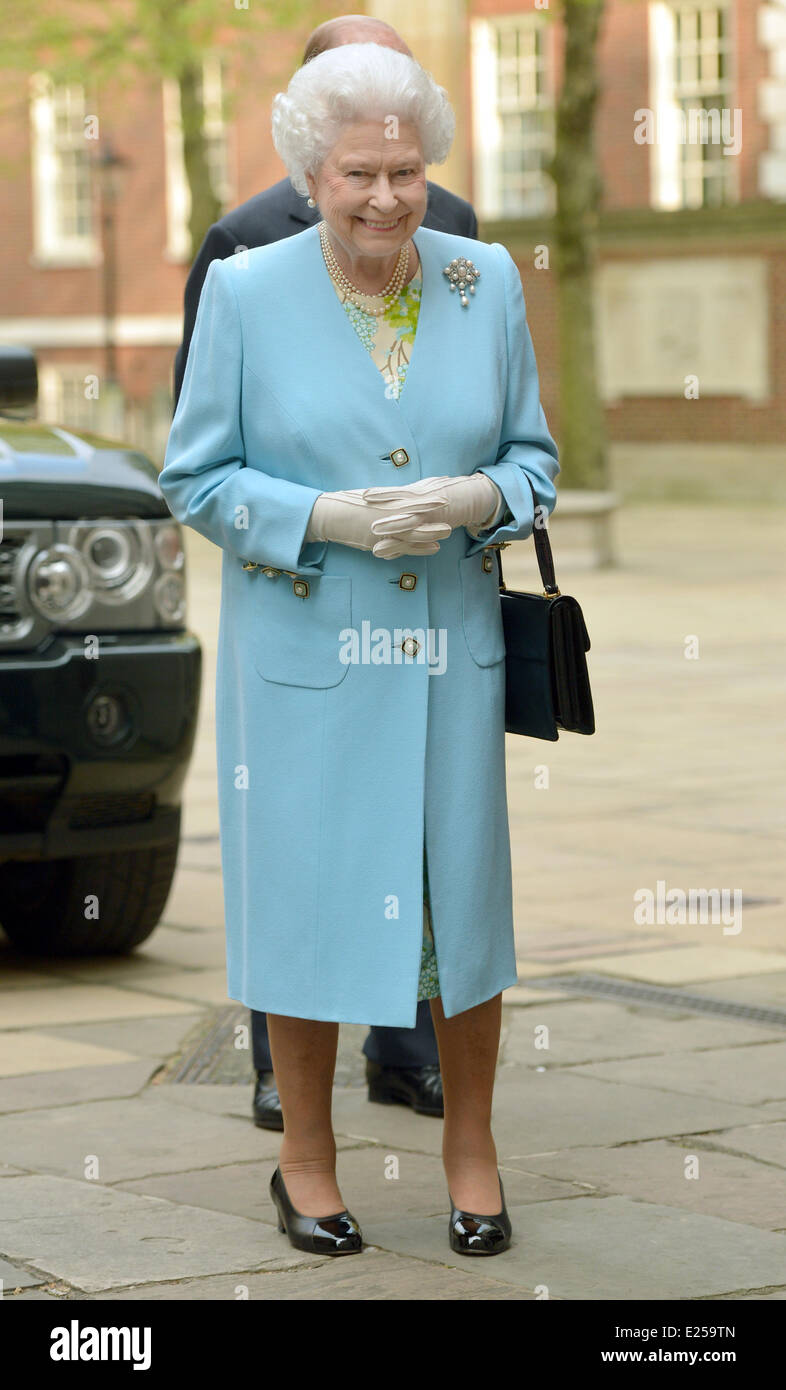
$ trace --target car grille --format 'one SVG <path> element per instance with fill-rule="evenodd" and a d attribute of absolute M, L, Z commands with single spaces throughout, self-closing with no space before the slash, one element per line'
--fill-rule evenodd
<path fill-rule="evenodd" d="M 105 826 L 130 824 L 146 820 L 153 814 L 155 807 L 155 796 L 151 792 L 122 794 L 100 794 L 79 797 L 78 807 L 69 817 L 69 828 L 94 828 Z"/>
<path fill-rule="evenodd" d="M 19 610 L 17 590 L 14 581 L 14 573 L 19 553 L 25 542 L 25 537 L 20 535 L 4 537 L 0 545 L 0 633 L 7 638 L 13 636 L 22 621 L 22 615 Z"/>

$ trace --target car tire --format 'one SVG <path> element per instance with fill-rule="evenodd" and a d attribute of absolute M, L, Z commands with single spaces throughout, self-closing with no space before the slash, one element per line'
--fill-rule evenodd
<path fill-rule="evenodd" d="M 0 924 L 18 951 L 36 955 L 100 955 L 128 953 L 151 935 L 160 919 L 170 893 L 177 858 L 179 838 L 169 842 L 144 849 L 46 861 L 10 861 L 0 865 Z M 96 899 L 98 916 L 84 915 L 90 899 Z"/>

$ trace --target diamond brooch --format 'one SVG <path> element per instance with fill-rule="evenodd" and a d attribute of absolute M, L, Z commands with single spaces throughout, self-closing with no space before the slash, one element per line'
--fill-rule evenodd
<path fill-rule="evenodd" d="M 456 257 L 443 270 L 443 274 L 449 277 L 449 287 L 452 292 L 458 289 L 460 293 L 460 301 L 463 308 L 470 304 L 464 290 L 469 289 L 469 293 L 475 295 L 475 281 L 480 278 L 480 271 L 476 269 L 473 262 L 464 257 Z"/>

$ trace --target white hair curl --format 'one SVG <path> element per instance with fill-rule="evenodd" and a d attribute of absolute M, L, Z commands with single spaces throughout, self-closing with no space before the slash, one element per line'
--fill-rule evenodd
<path fill-rule="evenodd" d="M 426 165 L 445 162 L 455 133 L 455 116 L 446 92 L 415 59 L 379 43 L 348 43 L 325 51 L 295 71 L 286 91 L 275 95 L 272 105 L 272 132 L 274 144 L 297 192 L 307 197 L 306 171 L 315 176 L 345 126 L 391 115 L 417 126 Z"/>

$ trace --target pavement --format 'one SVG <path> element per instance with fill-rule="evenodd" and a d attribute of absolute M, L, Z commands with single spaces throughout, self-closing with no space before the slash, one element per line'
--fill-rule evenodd
<path fill-rule="evenodd" d="M 278 1234 L 267 1190 L 280 1139 L 251 1123 L 251 1063 L 243 1011 L 226 996 L 215 772 L 213 690 L 220 552 L 189 531 L 190 614 L 205 647 L 205 682 L 197 746 L 187 785 L 183 839 L 176 880 L 160 926 L 146 944 L 127 959 L 33 960 L 0 943 L 0 1277 L 7 1298 L 115 1300 L 311 1299 L 342 1300 L 782 1300 L 786 1298 L 786 952 L 783 869 L 783 663 L 774 640 L 775 614 L 783 610 L 782 507 L 746 505 L 744 519 L 731 503 L 629 503 L 616 518 L 618 565 L 606 571 L 587 570 L 560 553 L 558 519 L 551 524 L 562 588 L 580 598 L 589 627 L 597 735 L 565 735 L 555 744 L 508 738 L 508 783 L 520 982 L 506 994 L 495 1104 L 495 1133 L 515 1239 L 510 1251 L 479 1264 L 449 1251 L 440 1121 L 368 1102 L 360 1050 L 364 1029 L 342 1025 L 334 1109 L 342 1190 L 369 1243 L 363 1255 L 342 1261 L 299 1254 Z M 529 545 L 505 551 L 508 587 L 533 587 Z M 689 890 L 730 890 L 725 918 L 690 909 Z M 635 910 L 650 890 L 654 907 L 649 921 Z M 209 1049 L 219 1026 L 231 1041 Z"/>

